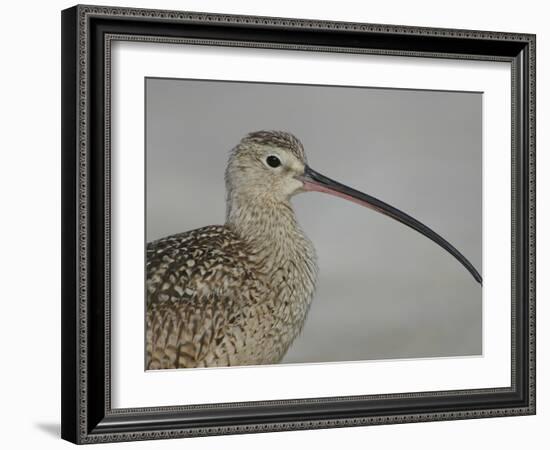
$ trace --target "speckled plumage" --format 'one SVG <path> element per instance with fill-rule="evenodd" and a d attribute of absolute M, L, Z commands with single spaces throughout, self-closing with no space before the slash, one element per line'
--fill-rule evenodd
<path fill-rule="evenodd" d="M 148 243 L 147 251 L 146 365 L 148 369 L 225 366 L 278 363 L 302 328 L 314 293 L 317 269 L 314 247 L 298 225 L 289 201 L 291 195 L 300 191 L 300 185 L 292 175 L 304 170 L 305 156 L 301 143 L 289 133 L 261 131 L 247 135 L 231 153 L 226 172 L 227 200 L 227 219 L 225 225 L 210 226 L 174 235 Z M 284 161 L 283 167 L 272 170 L 264 164 L 265 156 L 274 152 Z"/>

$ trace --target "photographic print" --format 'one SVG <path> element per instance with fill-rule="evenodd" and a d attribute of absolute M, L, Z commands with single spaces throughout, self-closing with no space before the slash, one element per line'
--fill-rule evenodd
<path fill-rule="evenodd" d="M 536 413 L 535 364 L 535 35 L 518 33 L 79 5 L 62 11 L 62 437 L 78 444 L 525 415 Z"/>
<path fill-rule="evenodd" d="M 145 362 L 146 370 L 445 357 L 477 357 L 483 354 L 482 275 L 482 92 L 449 91 L 159 78 L 145 78 L 146 203 Z"/>

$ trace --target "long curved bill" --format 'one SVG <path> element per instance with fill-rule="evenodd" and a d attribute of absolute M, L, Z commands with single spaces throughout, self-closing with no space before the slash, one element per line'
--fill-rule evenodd
<path fill-rule="evenodd" d="M 315 171 L 306 165 L 303 176 L 296 177 L 304 183 L 304 190 L 322 192 L 337 196 L 343 198 L 374 210 L 390 217 L 415 230 L 422 234 L 436 243 L 456 258 L 470 273 L 478 283 L 482 284 L 482 278 L 473 265 L 453 246 L 446 240 L 431 229 L 417 220 L 405 213 L 376 198 L 344 185 L 325 176 Z"/>

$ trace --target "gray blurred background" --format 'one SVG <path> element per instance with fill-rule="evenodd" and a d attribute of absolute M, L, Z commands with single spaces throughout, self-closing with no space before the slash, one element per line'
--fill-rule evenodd
<path fill-rule="evenodd" d="M 146 216 L 147 241 L 207 225 L 224 223 L 225 208 L 224 170 L 229 151 L 248 132 L 263 129 L 289 130 L 303 142 L 310 166 L 323 174 L 376 197 L 403 210 L 435 230 L 462 252 L 481 273 L 482 245 L 481 203 L 482 199 L 482 93 L 250 83 L 147 78 L 146 83 Z M 282 362 L 291 363 L 476 355 L 482 354 L 482 289 L 454 258 L 422 235 L 384 216 L 341 199 L 318 193 L 296 195 L 293 202 L 298 219 L 317 249 L 320 269 L 318 287 L 305 327 Z"/>

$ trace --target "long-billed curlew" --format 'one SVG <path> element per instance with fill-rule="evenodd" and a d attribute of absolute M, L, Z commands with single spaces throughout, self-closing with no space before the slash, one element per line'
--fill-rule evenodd
<path fill-rule="evenodd" d="M 147 245 L 147 259 L 146 368 L 151 369 L 268 364 L 279 362 L 303 327 L 315 289 L 317 269 L 315 249 L 297 222 L 289 199 L 295 194 L 307 191 L 325 192 L 350 200 L 384 214 L 414 229 L 435 242 L 450 253 L 481 283 L 481 277 L 471 263 L 447 241 L 417 220 L 377 199 L 334 181 L 312 170 L 307 164 L 303 146 L 293 134 L 277 131 L 258 131 L 248 135 L 232 150 L 226 170 L 227 212 L 225 225 L 209 226 L 159 239 Z"/>

